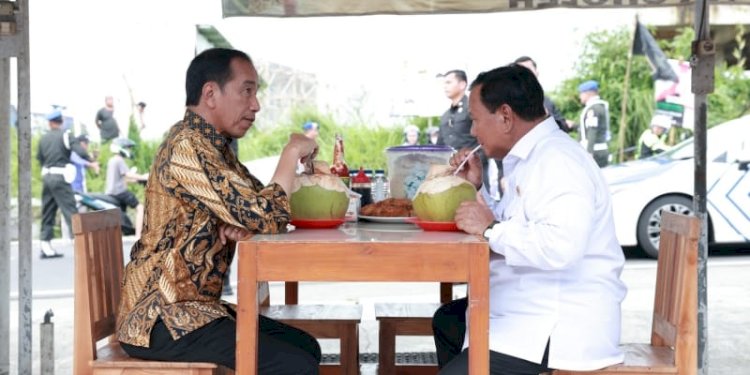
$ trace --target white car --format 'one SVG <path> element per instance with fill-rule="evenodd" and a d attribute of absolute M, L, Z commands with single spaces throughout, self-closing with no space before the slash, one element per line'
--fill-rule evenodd
<path fill-rule="evenodd" d="M 655 258 L 658 253 L 661 211 L 665 210 L 687 214 L 693 212 L 694 174 L 694 146 L 692 137 L 676 145 L 668 151 L 649 158 L 610 166 L 602 169 L 612 195 L 614 218 L 618 241 L 623 246 L 639 246 L 648 255 Z M 707 187 L 708 241 L 718 243 L 736 243 L 750 241 L 750 175 L 748 165 L 750 161 L 750 115 L 715 126 L 707 131 Z"/>

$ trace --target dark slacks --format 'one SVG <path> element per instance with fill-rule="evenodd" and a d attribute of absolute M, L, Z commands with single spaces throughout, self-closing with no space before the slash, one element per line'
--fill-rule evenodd
<path fill-rule="evenodd" d="M 122 343 L 123 349 L 132 357 L 151 360 L 216 363 L 235 370 L 236 328 L 236 321 L 226 318 L 220 318 L 177 340 L 173 340 L 167 328 L 160 319 L 152 329 L 149 349 Z M 316 339 L 303 331 L 263 316 L 259 316 L 258 373 L 279 375 L 318 374 L 318 368 L 321 358 L 321 349 Z"/>
<path fill-rule="evenodd" d="M 466 313 L 468 306 L 468 301 L 465 297 L 448 303 L 439 308 L 433 318 L 433 330 L 439 366 L 440 370 L 439 375 L 455 375 L 468 373 L 468 350 L 462 350 L 466 331 Z M 490 351 L 490 375 L 535 375 L 548 371 L 547 365 L 548 357 L 548 347 L 541 364 L 538 364 L 498 352 Z"/>
<path fill-rule="evenodd" d="M 51 241 L 54 235 L 55 218 L 59 207 L 67 224 L 68 229 L 72 231 L 71 219 L 72 215 L 77 213 L 76 204 L 73 190 L 70 183 L 65 182 L 63 176 L 59 174 L 45 174 L 43 178 L 42 205 L 42 216 L 41 241 Z"/>

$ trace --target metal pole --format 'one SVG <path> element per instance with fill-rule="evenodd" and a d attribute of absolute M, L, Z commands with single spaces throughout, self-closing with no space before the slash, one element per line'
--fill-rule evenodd
<path fill-rule="evenodd" d="M 627 107 L 628 95 L 633 54 L 633 48 L 635 41 L 635 37 L 638 19 L 636 15 L 633 29 L 633 33 L 631 37 L 631 44 L 628 52 L 626 70 L 624 80 L 623 94 L 622 95 L 621 104 L 620 121 L 618 135 L 618 155 L 617 162 L 620 163 L 624 162 L 625 135 L 627 130 Z"/>
<path fill-rule="evenodd" d="M 17 0 L 18 11 L 17 24 L 19 43 L 19 50 L 17 62 L 18 80 L 18 186 L 19 228 L 19 280 L 18 284 L 19 292 L 19 322 L 18 359 L 19 375 L 32 375 L 32 232 L 31 156 L 30 82 L 29 15 L 29 0 Z"/>
<path fill-rule="evenodd" d="M 55 315 L 51 309 L 45 313 L 43 322 L 40 326 L 40 363 L 41 375 L 54 375 L 54 324 L 51 320 L 51 317 Z"/>
<path fill-rule="evenodd" d="M 698 246 L 698 333 L 697 362 L 699 375 L 708 375 L 708 317 L 707 294 L 707 263 L 708 257 L 707 234 L 707 202 L 706 159 L 707 95 L 714 90 L 714 61 L 715 47 L 710 37 L 708 0 L 697 0 L 695 7 L 695 39 L 692 45 L 693 56 L 691 57 L 692 75 L 692 90 L 694 94 L 694 108 L 695 112 L 694 135 L 694 212 L 701 222 L 701 234 Z"/>
<path fill-rule="evenodd" d="M 10 62 L 8 58 L 0 58 L 0 98 L 8 98 L 0 100 L 0 147 L 0 349 L 0 375 L 8 375 L 10 371 L 10 350 L 10 237 L 10 172 L 11 148 L 9 127 L 10 121 L 9 111 L 10 85 Z"/>

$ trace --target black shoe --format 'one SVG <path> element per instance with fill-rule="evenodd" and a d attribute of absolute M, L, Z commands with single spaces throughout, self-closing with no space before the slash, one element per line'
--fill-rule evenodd
<path fill-rule="evenodd" d="M 41 252 L 40 254 L 40 258 L 43 259 L 59 258 L 64 256 L 64 254 L 55 252 L 53 253 L 49 253 Z"/>

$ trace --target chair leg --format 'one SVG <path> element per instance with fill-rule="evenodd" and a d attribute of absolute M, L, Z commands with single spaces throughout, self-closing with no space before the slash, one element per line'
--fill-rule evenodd
<path fill-rule="evenodd" d="M 342 374 L 349 375 L 359 375 L 359 351 L 358 328 L 358 324 L 352 323 L 341 328 L 340 337 L 340 361 L 342 370 Z"/>
<path fill-rule="evenodd" d="M 384 375 L 393 374 L 395 373 L 395 350 L 396 352 L 395 343 L 395 328 L 393 324 L 387 320 L 380 320 L 379 337 L 378 374 Z"/>

